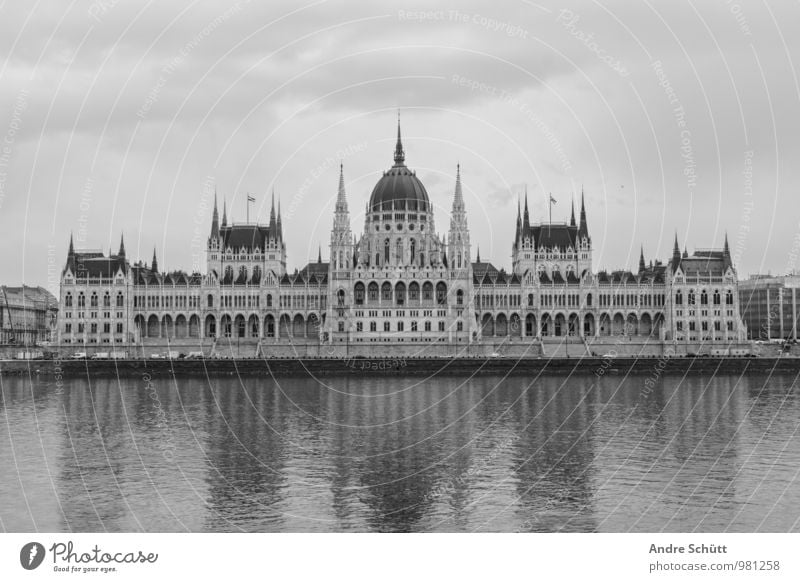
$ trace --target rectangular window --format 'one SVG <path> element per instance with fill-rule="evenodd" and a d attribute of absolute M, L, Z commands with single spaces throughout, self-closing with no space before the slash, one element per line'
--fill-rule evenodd
<path fill-rule="evenodd" d="M 356 325 L 356 331 L 358 332 L 362 332 L 363 330 L 363 323 L 359 321 Z"/>
<path fill-rule="evenodd" d="M 390 330 L 390 323 L 389 321 L 385 321 L 384 324 L 384 332 L 389 332 Z"/>
<path fill-rule="evenodd" d="M 444 332 L 445 330 L 445 323 L 442 321 L 440 321 L 438 325 L 438 328 L 440 332 Z"/>
<path fill-rule="evenodd" d="M 431 323 L 430 321 L 426 321 L 424 325 L 424 328 L 426 332 L 432 331 L 431 330 Z"/>
<path fill-rule="evenodd" d="M 462 330 L 463 332 L 463 323 L 462 321 L 458 321 L 457 324 L 457 331 L 461 332 Z"/>
<path fill-rule="evenodd" d="M 417 321 L 412 321 L 411 324 L 411 331 L 413 332 L 417 332 L 418 330 Z"/>
<path fill-rule="evenodd" d="M 123 324 L 121 323 L 117 323 L 116 325 L 116 329 L 117 333 L 123 333 Z"/>
<path fill-rule="evenodd" d="M 403 321 L 399 321 L 397 324 L 397 331 L 399 332 L 403 332 L 404 330 L 404 323 Z"/>

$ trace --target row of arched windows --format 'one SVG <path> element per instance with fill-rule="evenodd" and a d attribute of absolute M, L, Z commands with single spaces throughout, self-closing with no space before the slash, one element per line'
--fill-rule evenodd
<path fill-rule="evenodd" d="M 421 285 L 417 282 L 411 282 L 408 286 L 403 282 L 399 282 L 392 286 L 390 282 L 385 282 L 380 286 L 374 281 L 365 286 L 361 281 L 354 286 L 354 299 L 356 305 L 362 305 L 366 303 L 378 303 L 380 297 L 381 302 L 393 302 L 397 305 L 404 305 L 408 302 L 427 302 L 435 300 L 438 305 L 445 305 L 447 301 L 447 285 L 443 282 L 437 283 L 435 287 L 429 280 Z M 457 304 L 463 304 L 463 290 L 458 290 L 456 294 Z"/>
<path fill-rule="evenodd" d="M 102 298 L 102 306 L 106 308 L 111 308 L 111 297 L 110 292 L 106 291 Z M 77 306 L 80 308 L 86 308 L 86 298 L 83 292 L 79 292 L 77 298 Z M 74 306 L 74 299 L 72 293 L 68 292 L 65 296 L 65 307 L 70 308 Z M 90 297 L 90 307 L 99 307 L 99 298 L 97 293 L 93 292 Z M 119 291 L 116 296 L 116 307 L 124 307 L 124 295 Z"/>
<path fill-rule="evenodd" d="M 691 306 L 696 305 L 697 299 L 696 293 L 692 288 L 687 292 L 686 299 L 686 304 Z M 700 292 L 700 305 L 708 305 L 709 301 L 709 295 L 705 289 Z M 719 290 L 714 290 L 712 298 L 713 305 L 721 305 L 721 295 Z M 733 305 L 734 301 L 732 290 L 727 290 L 725 294 L 725 305 Z M 683 292 L 679 289 L 675 295 L 675 305 L 683 305 Z"/>

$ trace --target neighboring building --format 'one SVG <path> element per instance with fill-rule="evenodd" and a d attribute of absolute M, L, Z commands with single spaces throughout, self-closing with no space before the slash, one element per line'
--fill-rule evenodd
<path fill-rule="evenodd" d="M 24 286 L 18 287 L 12 287 L 4 286 L 0 287 L 0 344 L 10 344 L 34 346 L 43 342 L 51 341 L 57 325 L 58 301 L 50 292 L 41 287 Z"/>
<path fill-rule="evenodd" d="M 724 249 L 680 254 L 676 245 L 670 262 L 646 262 L 641 252 L 638 271 L 593 272 L 593 249 L 582 192 L 578 222 L 573 208 L 569 223 L 532 222 L 526 196 L 523 213 L 518 207 L 510 273 L 471 256 L 470 233 L 462 190 L 460 166 L 457 170 L 449 228 L 445 236 L 437 232 L 433 211 L 426 189 L 413 170 L 407 168 L 399 124 L 393 166 L 378 179 L 367 205 L 363 234 L 356 236 L 351 228 L 342 167 L 340 173 L 330 241 L 330 263 L 318 260 L 289 275 L 279 203 L 276 215 L 274 199 L 268 224 L 228 224 L 226 206 L 220 223 L 215 201 L 207 249 L 207 274 L 181 272 L 159 273 L 155 251 L 151 266 L 128 263 L 122 242 L 117 255 L 75 251 L 71 242 L 62 280 L 60 337 L 64 343 L 101 344 L 115 343 L 154 344 L 170 340 L 230 338 L 243 345 L 288 345 L 397 343 L 494 344 L 505 342 L 560 342 L 571 335 L 579 344 L 609 335 L 642 342 L 736 342 L 744 339 L 745 329 L 738 315 L 737 282 L 726 239 Z"/>
<path fill-rule="evenodd" d="M 739 283 L 739 299 L 742 318 L 747 326 L 749 340 L 797 339 L 798 318 L 800 314 L 800 275 L 793 274 L 784 276 L 755 275 Z"/>
<path fill-rule="evenodd" d="M 743 342 L 746 338 L 746 327 L 742 321 L 739 306 L 738 278 L 732 261 L 726 235 L 723 250 L 697 250 L 690 257 L 686 250 L 681 254 L 676 237 L 671 261 L 669 265 L 671 273 L 669 278 L 670 300 L 666 312 L 668 335 L 678 342 Z"/>

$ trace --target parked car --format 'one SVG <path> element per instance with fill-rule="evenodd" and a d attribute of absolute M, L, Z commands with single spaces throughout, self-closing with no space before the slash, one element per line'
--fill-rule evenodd
<path fill-rule="evenodd" d="M 75 352 L 77 353 L 73 353 L 70 357 L 70 359 L 78 360 L 79 359 L 84 359 L 88 358 L 86 352 Z"/>

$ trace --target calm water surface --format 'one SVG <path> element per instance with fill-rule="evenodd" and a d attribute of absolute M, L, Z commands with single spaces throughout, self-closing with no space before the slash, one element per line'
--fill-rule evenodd
<path fill-rule="evenodd" d="M 664 377 L 645 395 L 643 377 L 461 378 L 411 378 L 247 379 L 115 380 L 69 380 L 59 389 L 51 378 L 0 377 L 0 530 L 12 531 L 800 531 L 800 403 L 794 377 Z"/>

